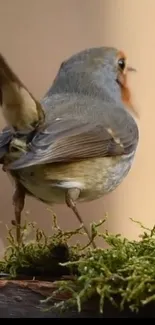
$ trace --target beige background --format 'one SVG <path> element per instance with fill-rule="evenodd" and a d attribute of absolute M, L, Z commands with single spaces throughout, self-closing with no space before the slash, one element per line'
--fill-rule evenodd
<path fill-rule="evenodd" d="M 155 221 L 155 195 L 154 191 L 155 175 L 155 153 L 154 136 L 155 104 L 155 41 L 154 37 L 155 5 L 155 0 L 54 0 L 0 0 L 0 50 L 6 57 L 15 71 L 35 96 L 39 98 L 44 94 L 51 84 L 61 61 L 74 53 L 87 47 L 106 45 L 112 45 L 124 50 L 127 54 L 131 64 L 137 68 L 138 73 L 130 75 L 130 83 L 133 93 L 133 98 L 140 115 L 139 125 L 140 129 L 140 142 L 132 170 L 120 187 L 106 198 L 89 204 L 83 204 L 78 207 L 87 224 L 93 220 L 97 221 L 104 216 L 105 211 L 110 215 L 106 226 L 111 231 L 120 233 L 131 238 L 136 238 L 140 229 L 128 219 L 131 217 L 140 220 L 149 226 L 153 225 Z M 12 185 L 4 173 L 0 171 L 0 219 L 2 223 L 0 225 L 1 251 L 6 235 L 5 223 L 9 225 L 13 214 L 12 201 Z M 46 211 L 46 206 L 34 200 L 27 199 L 25 210 L 30 210 L 29 219 L 37 222 L 39 226 L 49 231 L 51 226 L 51 214 Z M 78 225 L 73 214 L 67 207 L 53 207 L 57 214 L 60 225 L 66 229 L 74 227 Z M 0 118 L 0 128 L 4 125 L 2 118 Z"/>

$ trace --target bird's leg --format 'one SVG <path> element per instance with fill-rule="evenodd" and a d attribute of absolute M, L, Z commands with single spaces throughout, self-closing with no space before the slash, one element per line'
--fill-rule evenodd
<path fill-rule="evenodd" d="M 80 190 L 77 188 L 72 188 L 74 189 L 69 189 L 66 194 L 66 203 L 68 207 L 72 209 L 72 210 L 76 216 L 81 225 L 83 225 L 83 227 L 85 231 L 88 236 L 89 239 L 93 246 L 93 248 L 96 248 L 96 246 L 93 240 L 92 239 L 90 234 L 87 228 L 83 223 L 83 221 L 77 209 L 76 205 L 76 201 L 78 198 L 80 194 Z"/>
<path fill-rule="evenodd" d="M 20 234 L 21 214 L 24 207 L 25 197 L 25 191 L 22 185 L 16 181 L 15 190 L 15 191 L 13 195 L 13 201 L 15 217 L 15 220 L 12 220 L 12 224 L 16 226 L 16 239 L 19 244 L 20 242 L 21 237 Z"/>

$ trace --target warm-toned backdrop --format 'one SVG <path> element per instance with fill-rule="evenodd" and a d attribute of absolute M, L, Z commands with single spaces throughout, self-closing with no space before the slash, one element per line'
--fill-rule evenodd
<path fill-rule="evenodd" d="M 130 217 L 138 219 L 151 226 L 155 221 L 155 195 L 154 191 L 155 177 L 155 155 L 154 146 L 155 96 L 155 43 L 154 39 L 155 0 L 64 0 L 13 0 L 0 0 L 0 50 L 6 57 L 16 72 L 35 96 L 39 98 L 43 95 L 52 82 L 61 61 L 74 53 L 87 47 L 106 45 L 116 46 L 126 51 L 131 64 L 137 68 L 138 72 L 130 77 L 130 82 L 133 92 L 134 101 L 140 114 L 140 142 L 132 170 L 121 186 L 114 192 L 106 198 L 89 204 L 82 204 L 79 208 L 87 223 L 102 218 L 107 210 L 109 217 L 107 226 L 110 231 L 119 232 L 131 238 L 137 237 L 139 229 L 129 219 Z M 0 221 L 1 219 L 0 230 L 1 251 L 6 237 L 5 223 L 9 224 L 13 214 L 12 201 L 12 187 L 6 175 L 0 171 Z M 29 219 L 37 222 L 39 226 L 49 231 L 51 223 L 51 214 L 46 211 L 46 206 L 34 200 L 27 199 L 25 209 L 30 211 Z M 59 219 L 60 225 L 66 229 L 78 225 L 73 214 L 66 206 L 62 207 L 54 207 Z M 0 128 L 5 124 L 0 114 Z"/>

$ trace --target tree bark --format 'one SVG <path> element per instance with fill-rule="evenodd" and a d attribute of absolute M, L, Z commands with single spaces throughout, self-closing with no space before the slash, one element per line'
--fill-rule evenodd
<path fill-rule="evenodd" d="M 139 313 L 136 314 L 131 312 L 127 306 L 124 311 L 120 312 L 118 308 L 113 307 L 109 302 L 106 302 L 104 308 L 104 314 L 99 314 L 99 301 L 97 297 L 89 301 L 89 303 L 85 304 L 81 313 L 77 312 L 76 308 L 62 313 L 58 311 L 60 310 L 54 311 L 49 309 L 49 303 L 43 304 L 42 305 L 41 301 L 52 294 L 52 292 L 56 289 L 56 285 L 52 282 L 35 280 L 0 280 L 0 318 L 155 318 L 154 303 L 142 308 Z M 67 293 L 62 295 L 56 296 L 52 303 L 56 301 L 61 301 L 66 299 L 70 296 Z"/>

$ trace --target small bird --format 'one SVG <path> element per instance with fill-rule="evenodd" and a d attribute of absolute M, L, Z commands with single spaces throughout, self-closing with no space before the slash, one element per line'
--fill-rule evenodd
<path fill-rule="evenodd" d="M 98 199 L 112 191 L 123 181 L 131 168 L 139 140 L 139 130 L 135 119 L 132 113 L 136 113 L 132 104 L 131 95 L 127 83 L 127 73 L 136 70 L 128 65 L 126 55 L 118 49 L 110 47 L 98 47 L 84 50 L 72 56 L 61 64 L 54 82 L 38 105 L 42 117 L 40 122 L 37 118 L 37 125 L 32 132 L 28 127 L 29 119 L 33 121 L 33 111 L 29 101 L 25 101 L 23 105 L 17 101 L 12 107 L 13 98 L 8 95 L 1 80 L 7 74 L 9 84 L 9 72 L 0 66 L 0 77 L 1 103 L 4 115 L 9 122 L 9 127 L 13 127 L 14 131 L 6 129 L 1 133 L 0 142 L 0 158 L 2 154 L 3 167 L 17 182 L 15 199 L 16 213 L 16 224 L 19 226 L 26 193 L 50 205 L 66 203 L 73 211 L 82 224 L 82 219 L 77 208 L 77 202 L 87 202 Z M 17 122 L 17 116 L 13 118 L 17 107 L 22 117 L 22 122 Z M 21 85 L 16 78 L 14 86 Z M 21 101 L 25 98 L 22 92 L 18 92 L 21 96 Z M 88 236 L 91 241 L 89 232 L 85 226 Z M 31 99 L 36 102 L 30 94 Z"/>
<path fill-rule="evenodd" d="M 23 147 L 25 138 L 25 144 L 32 136 L 34 131 L 36 131 L 38 126 L 44 121 L 44 112 L 41 105 L 28 90 L 26 87 L 18 77 L 13 71 L 1 53 L 0 55 L 0 105 L 2 109 L 2 112 L 7 124 L 7 126 L 2 132 L 0 136 L 0 163 L 3 164 L 3 170 L 6 171 L 4 161 L 5 154 L 6 154 L 10 151 L 13 159 L 14 153 L 9 149 L 11 142 L 16 134 L 16 142 L 18 138 L 23 139 Z M 23 187 L 18 180 L 18 179 L 8 172 L 8 174 L 12 179 L 15 183 L 15 191 L 13 197 L 13 203 L 15 207 L 15 213 L 16 225 L 20 224 L 21 214 L 21 208 L 23 211 L 24 205 L 25 195 L 25 191 Z M 18 241 L 20 236 L 20 230 L 17 226 L 17 235 Z M 22 150 L 21 146 L 19 150 Z"/>

